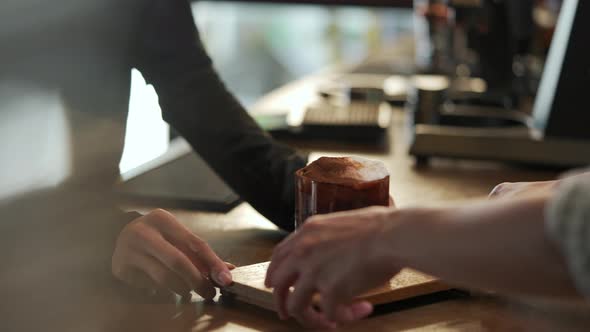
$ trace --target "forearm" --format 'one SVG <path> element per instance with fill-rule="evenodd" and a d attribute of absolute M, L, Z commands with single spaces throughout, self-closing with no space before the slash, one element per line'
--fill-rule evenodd
<path fill-rule="evenodd" d="M 200 75 L 195 77 L 190 94 L 183 96 L 182 100 L 189 103 L 191 110 L 184 111 L 183 105 L 162 104 L 168 111 L 165 115 L 166 120 L 175 127 L 192 146 L 232 189 L 266 217 L 282 228 L 289 231 L 293 230 L 294 200 L 294 174 L 297 169 L 305 166 L 306 160 L 292 149 L 275 141 L 260 129 L 231 94 L 227 92 L 213 71 L 206 68 L 201 70 Z M 200 85 L 199 82 L 208 82 L 207 86 Z"/>
<path fill-rule="evenodd" d="M 154 85 L 158 94 L 163 116 L 192 146 L 234 191 L 269 219 L 286 230 L 293 230 L 294 201 L 293 174 L 297 168 L 305 166 L 305 159 L 297 155 L 293 149 L 277 143 L 264 133 L 226 88 L 216 73 L 208 56 L 199 40 L 189 4 L 184 1 L 148 1 L 143 15 L 145 23 L 138 27 L 138 44 L 135 51 L 135 64 L 142 72 L 148 82 Z"/>
<path fill-rule="evenodd" d="M 487 202 L 480 202 L 454 207 L 434 209 L 411 209 L 398 211 L 403 216 L 397 226 L 398 230 L 392 234 L 392 247 L 398 259 L 406 265 L 432 274 L 458 286 L 497 291 L 508 294 L 562 297 L 573 297 L 577 294 L 570 278 L 565 261 L 545 232 L 544 211 L 548 198 L 539 196 L 518 200 Z"/>

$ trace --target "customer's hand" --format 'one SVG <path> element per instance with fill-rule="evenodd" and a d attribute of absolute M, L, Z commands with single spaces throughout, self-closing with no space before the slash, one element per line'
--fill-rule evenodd
<path fill-rule="evenodd" d="M 134 220 L 123 229 L 118 238 L 112 261 L 112 271 L 115 277 L 133 286 L 154 291 L 170 291 L 186 297 L 193 290 L 206 299 L 212 299 L 216 294 L 213 283 L 223 286 L 229 286 L 232 281 L 229 270 L 233 268 L 231 264 L 223 262 L 213 251 L 208 244 L 185 227 L 169 212 L 159 209 L 144 216 Z"/>
<path fill-rule="evenodd" d="M 526 182 L 507 183 L 502 183 L 496 186 L 489 194 L 489 198 L 509 199 L 522 198 L 541 195 L 550 195 L 559 182 L 558 179 L 554 181 Z"/>
<path fill-rule="evenodd" d="M 392 223 L 388 220 L 395 209 L 381 207 L 370 208 L 311 217 L 294 233 L 277 246 L 274 251 L 265 281 L 266 287 L 272 287 L 279 315 L 283 319 L 292 316 L 306 327 L 334 327 L 337 323 L 357 320 L 368 316 L 373 309 L 370 303 L 362 301 L 355 301 L 355 297 L 386 282 L 400 270 L 390 256 L 386 236 Z M 312 299 L 316 293 L 320 293 L 319 310 L 315 308 Z M 292 285 L 294 290 L 290 292 Z"/>
<path fill-rule="evenodd" d="M 510 183 L 508 182 L 497 185 L 489 194 L 489 198 L 500 198 L 504 199 L 523 198 L 534 196 L 550 196 L 560 184 L 563 180 L 574 181 L 590 178 L 590 169 L 574 169 L 563 174 L 556 180 L 550 181 L 528 182 L 522 182 Z"/>

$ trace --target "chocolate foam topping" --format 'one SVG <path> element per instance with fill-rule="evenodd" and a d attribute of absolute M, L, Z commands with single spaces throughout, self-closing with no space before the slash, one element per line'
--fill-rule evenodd
<path fill-rule="evenodd" d="M 355 186 L 364 183 L 378 181 L 390 175 L 382 162 L 358 157 L 321 157 L 304 168 L 298 171 L 297 174 L 308 178 L 316 182 Z"/>

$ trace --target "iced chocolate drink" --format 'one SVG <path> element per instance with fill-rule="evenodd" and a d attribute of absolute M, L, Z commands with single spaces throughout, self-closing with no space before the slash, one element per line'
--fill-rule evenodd
<path fill-rule="evenodd" d="M 356 209 L 375 205 L 388 206 L 389 200 L 389 174 L 382 162 L 356 157 L 347 157 L 337 158 L 323 157 L 296 172 L 296 206 L 295 227 L 299 226 L 308 218 L 313 215 Z"/>

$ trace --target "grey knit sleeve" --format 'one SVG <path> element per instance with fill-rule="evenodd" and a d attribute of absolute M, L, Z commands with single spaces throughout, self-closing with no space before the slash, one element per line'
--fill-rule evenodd
<path fill-rule="evenodd" d="M 558 245 L 566 259 L 574 282 L 579 291 L 587 297 L 590 297 L 590 176 L 577 176 L 562 180 L 558 188 L 556 195 L 548 205 L 545 212 L 547 232 L 552 240 Z"/>

